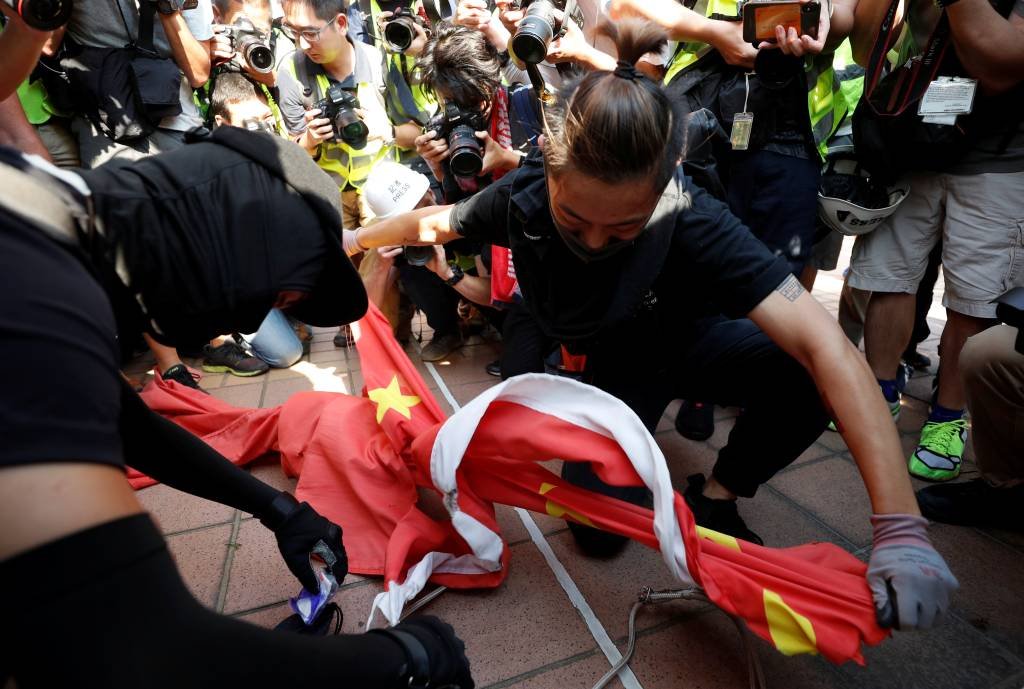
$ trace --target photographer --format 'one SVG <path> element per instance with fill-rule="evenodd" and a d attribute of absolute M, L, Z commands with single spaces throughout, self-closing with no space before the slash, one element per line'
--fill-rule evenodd
<path fill-rule="evenodd" d="M 968 423 L 963 416 L 967 398 L 960 371 L 960 352 L 967 340 L 995 324 L 995 299 L 1009 288 L 1024 285 L 1024 270 L 1018 258 L 1024 250 L 1024 239 L 1019 232 L 1024 175 L 1024 0 L 965 0 L 932 4 L 915 0 L 906 2 L 898 22 L 888 23 L 889 1 L 859 0 L 853 44 L 856 57 L 870 72 L 888 68 L 882 48 L 891 46 L 880 34 L 883 24 L 902 40 L 896 44 L 893 79 L 880 78 L 877 95 L 867 92 L 855 119 L 855 131 L 876 133 L 858 141 L 858 155 L 871 171 L 898 175 L 897 184 L 909 186 L 907 198 L 894 213 L 869 234 L 857 238 L 848 281 L 851 287 L 872 292 L 863 326 L 866 357 L 895 418 L 899 413 L 901 396 L 896 382 L 902 354 L 912 340 L 916 298 L 932 253 L 940 243 L 946 320 L 941 337 L 937 391 L 917 446 L 907 460 L 909 473 L 925 480 L 944 481 L 956 478 L 961 470 Z M 928 123 L 917 111 L 932 85 L 952 76 L 971 88 L 972 102 L 955 107 L 971 111 L 952 115 L 953 124 Z M 925 97 L 907 107 L 907 117 L 873 117 L 874 108 L 897 98 L 893 83 L 919 86 Z M 944 55 L 914 77 L 907 79 L 900 65 L 915 64 L 926 51 Z M 876 38 L 881 40 L 881 61 L 875 53 Z M 871 156 L 867 143 L 880 142 Z"/>
<path fill-rule="evenodd" d="M 276 86 L 276 76 L 278 33 L 273 27 L 269 0 L 213 0 L 214 20 L 214 31 L 211 43 L 211 57 L 214 67 L 211 83 L 215 81 L 219 74 L 230 72 L 241 72 L 265 88 L 265 94 L 270 100 L 275 96 L 270 90 Z"/>
<path fill-rule="evenodd" d="M 225 127 L 201 142 L 135 163 L 115 162 L 79 175 L 36 166 L 8 149 L 0 149 L 0 266 L 12 287 L 0 296 L 0 345 L 4 386 L 0 401 L 0 422 L 6 435 L 0 451 L 0 518 L 6 526 L 0 542 L 0 582 L 7 594 L 0 603 L 0 626 L 6 647 L 4 670 L 21 686 L 184 687 L 216 686 L 291 687 L 357 686 L 397 689 L 416 682 L 472 688 L 467 661 L 451 628 L 432 617 L 409 621 L 388 632 L 320 638 L 266 630 L 213 613 L 190 595 L 156 527 L 143 511 L 123 472 L 127 464 L 169 485 L 252 514 L 273 531 L 286 564 L 308 591 L 320 589 L 309 557 L 315 551 L 338 581 L 345 579 L 347 561 L 338 526 L 232 464 L 183 428 L 149 410 L 118 372 L 117 336 L 130 337 L 144 328 L 170 344 L 208 339 L 220 331 L 253 330 L 273 306 L 324 327 L 360 318 L 367 305 L 359 278 L 340 247 L 338 193 L 302 151 L 280 138 Z M 86 635 L 53 626 L 53 620 L 71 608 L 90 618 L 94 630 Z M 39 370 L 21 365 L 26 347 L 50 362 L 41 384 Z M 247 655 L 244 667 L 224 661 L 236 652 Z M 61 662 L 53 662 L 53 647 L 61 648 Z"/>
<path fill-rule="evenodd" d="M 180 147 L 184 142 L 184 133 L 204 123 L 191 92 L 206 83 L 211 72 L 210 44 L 213 16 L 210 0 L 198 0 L 188 9 L 185 0 L 138 0 L 112 0 L 99 3 L 77 2 L 67 26 L 65 44 L 69 54 L 62 64 L 80 66 L 72 74 L 72 82 L 78 93 L 86 89 L 99 105 L 137 96 L 139 87 L 154 86 L 155 76 L 143 74 L 130 88 L 136 90 L 135 94 L 103 92 L 113 78 L 105 73 L 105 55 L 124 50 L 125 43 L 146 49 L 145 43 L 151 43 L 155 56 L 178 67 L 178 103 L 168 106 L 177 112 L 151 123 L 148 119 L 138 125 L 153 131 L 137 137 L 117 132 L 118 124 L 109 121 L 117 117 L 114 112 L 90 111 L 94 106 L 84 101 L 78 105 L 83 109 L 72 121 L 72 130 L 78 139 L 82 164 L 87 168 L 94 168 L 114 159 L 136 160 L 148 155 Z M 146 40 L 146 31 L 151 32 L 151 40 Z M 140 50 L 132 49 L 132 54 L 136 56 Z"/>
<path fill-rule="evenodd" d="M 373 47 L 352 40 L 348 33 L 347 3 L 343 0 L 285 0 L 282 30 L 296 44 L 297 50 L 282 65 L 278 73 L 281 111 L 289 136 L 303 147 L 334 180 L 341 192 L 344 227 L 353 228 L 367 224 L 373 218 L 361 192 L 366 180 L 375 165 L 389 156 L 394 147 L 410 148 L 420 130 L 415 123 L 391 124 L 384 106 L 383 93 L 385 89 L 381 67 L 381 56 Z M 398 324 L 397 293 L 391 293 L 386 304 L 378 304 L 395 329 Z M 340 118 L 350 125 L 345 128 L 360 129 L 356 119 L 362 123 L 362 140 L 346 141 L 336 127 Z M 364 276 L 374 272 L 375 255 L 370 254 L 359 267 Z M 327 113 L 316 105 L 329 102 L 328 98 L 345 98 L 348 102 L 332 105 Z M 335 339 L 336 346 L 347 346 L 348 336 L 343 328 Z"/>
<path fill-rule="evenodd" d="M 759 486 L 795 459 L 823 432 L 827 419 L 825 404 L 833 411 L 860 470 L 873 506 L 874 546 L 867 576 L 880 611 L 897 602 L 901 629 L 927 628 L 946 610 L 957 583 L 930 544 L 900 458 L 900 442 L 863 360 L 826 311 L 800 287 L 785 260 L 770 253 L 722 204 L 688 182 L 677 164 L 683 152 L 679 116 L 660 87 L 640 74 L 633 65 L 643 54 L 663 47 L 666 35 L 649 24 L 630 21 L 600 27 L 618 44 L 620 63 L 614 72 L 592 72 L 561 92 L 554 107 L 546 111 L 546 132 L 540 156 L 531 156 L 520 169 L 456 206 L 419 210 L 346 235 L 347 247 L 444 242 L 465 236 L 511 247 L 525 306 L 539 327 L 573 355 L 565 366 L 585 360 L 575 374 L 625 401 L 653 431 L 670 398 L 688 396 L 745 408 L 718 457 L 711 479 L 693 475 L 684 496 L 698 524 L 747 540 L 760 541 L 737 514 L 736 497 L 752 497 Z M 568 480 L 636 502 L 644 500 L 643 489 L 611 489 L 584 464 L 581 470 L 562 470 Z M 574 524 L 577 541 L 591 552 L 608 553 L 622 540 Z M 899 601 L 889 601 L 887 585 L 896 591 Z"/>

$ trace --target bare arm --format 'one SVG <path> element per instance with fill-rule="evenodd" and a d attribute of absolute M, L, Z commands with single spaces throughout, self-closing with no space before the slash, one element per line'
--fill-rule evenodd
<path fill-rule="evenodd" d="M 862 476 L 875 514 L 893 513 L 918 515 L 919 511 L 906 470 L 897 431 L 865 359 L 852 345 L 823 307 L 802 288 L 796 278 L 791 275 L 748 315 L 781 348 L 800 362 L 812 376 L 826 405 L 832 412 Z"/>
<path fill-rule="evenodd" d="M 369 227 L 356 229 L 356 240 L 363 250 L 375 249 L 382 246 L 443 244 L 460 237 L 451 229 L 450 217 L 453 206 L 432 206 L 414 210 L 376 223 Z"/>
<path fill-rule="evenodd" d="M 826 42 L 826 52 L 833 51 L 847 38 L 851 36 L 855 23 L 855 13 L 859 0 L 833 0 L 829 33 Z"/>
<path fill-rule="evenodd" d="M 855 5 L 853 26 L 850 36 L 855 61 L 862 66 L 866 66 L 870 57 L 871 51 L 886 13 L 892 0 L 859 0 Z M 892 34 L 894 40 L 899 34 L 905 7 L 902 1 L 897 9 L 896 25 Z"/>
<path fill-rule="evenodd" d="M 422 134 L 422 130 L 419 125 L 412 121 L 395 126 L 395 144 L 402 149 L 415 149 L 415 140 Z"/>
<path fill-rule="evenodd" d="M 16 93 L 0 102 L 0 143 L 17 149 L 25 153 L 38 155 L 52 162 L 51 156 L 33 126 L 29 123 Z"/>
<path fill-rule="evenodd" d="M 179 11 L 169 15 L 158 14 L 172 51 L 173 59 L 184 74 L 192 88 L 199 88 L 208 81 L 211 70 L 211 52 L 210 41 L 200 41 L 194 38 L 184 18 Z"/>
<path fill-rule="evenodd" d="M 954 47 L 967 73 L 978 80 L 983 91 L 992 94 L 1002 93 L 1013 88 L 1024 80 L 1024 17 L 1016 7 L 1008 19 L 1001 17 L 987 0 L 960 0 L 946 10 L 950 23 Z"/>

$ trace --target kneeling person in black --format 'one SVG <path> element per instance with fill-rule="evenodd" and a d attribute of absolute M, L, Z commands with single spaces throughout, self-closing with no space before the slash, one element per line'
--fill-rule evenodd
<path fill-rule="evenodd" d="M 151 412 L 119 373 L 119 342 L 147 331 L 168 345 L 203 341 L 222 331 L 252 331 L 274 306 L 316 325 L 338 325 L 358 318 L 366 310 L 366 294 L 340 243 L 341 218 L 337 190 L 303 151 L 284 139 L 227 127 L 207 141 L 132 163 L 114 163 L 78 174 L 35 166 L 12 150 L 0 148 L 0 271 L 8 281 L 0 296 L 0 423 L 0 590 L 0 641 L 8 652 L 0 662 L 0 686 L 11 675 L 20 687 L 91 686 L 114 687 L 321 687 L 342 684 L 395 689 L 434 681 L 472 687 L 460 643 L 450 628 L 435 618 L 359 636 L 316 638 L 266 630 L 209 611 L 189 594 L 160 535 L 124 478 L 127 464 L 171 486 L 252 514 L 275 533 L 285 563 L 308 590 L 319 590 L 309 555 L 319 553 L 340 582 L 348 570 L 340 529 L 304 503 L 257 480 L 174 423 Z M 71 610 L 91 622 L 86 634 L 58 622 Z M 233 654 L 244 654 L 244 664 L 229 662 Z"/>
<path fill-rule="evenodd" d="M 815 388 L 822 391 L 856 460 L 872 502 L 876 541 L 867 576 L 880 610 L 890 602 L 886 583 L 897 590 L 902 628 L 928 627 L 945 608 L 956 581 L 930 544 L 904 470 L 900 442 L 867 366 L 826 311 L 800 287 L 783 260 L 772 255 L 722 204 L 689 183 L 677 166 L 681 153 L 679 119 L 661 88 L 635 71 L 634 61 L 663 44 L 664 36 L 648 25 L 626 22 L 602 28 L 619 46 L 620 63 L 614 73 L 594 71 L 560 93 L 558 104 L 548 110 L 543 154 L 477 195 L 449 208 L 419 210 L 348 234 L 346 247 L 439 242 L 467 236 L 510 247 L 525 305 L 536 328 L 573 355 L 586 354 L 586 379 L 629 403 L 652 431 L 670 398 L 684 397 L 745 406 L 709 480 L 695 479 L 686 496 L 699 524 L 755 540 L 735 511 L 736 496 L 753 496 L 758 486 L 796 458 L 823 430 L 828 416 Z M 591 473 L 566 478 L 610 493 Z M 928 559 L 927 573 L 916 558 Z"/>

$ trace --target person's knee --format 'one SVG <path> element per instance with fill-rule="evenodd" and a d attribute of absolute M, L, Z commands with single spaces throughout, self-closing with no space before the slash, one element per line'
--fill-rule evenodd
<path fill-rule="evenodd" d="M 964 383 L 968 388 L 983 386 L 990 378 L 1003 379 L 1006 371 L 1015 368 L 1024 376 L 1024 356 L 1015 350 L 1014 343 L 1017 330 L 1006 325 L 997 325 L 967 339 L 960 353 L 958 364 Z"/>

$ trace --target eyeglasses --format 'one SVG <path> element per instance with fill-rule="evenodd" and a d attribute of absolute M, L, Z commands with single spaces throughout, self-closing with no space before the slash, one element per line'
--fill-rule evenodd
<path fill-rule="evenodd" d="M 299 31 L 292 27 L 286 24 L 282 24 L 281 29 L 285 36 L 292 41 L 297 41 L 300 35 L 307 43 L 315 43 L 319 41 L 321 36 L 321 32 L 335 22 L 338 17 L 336 16 L 319 28 L 315 30 L 303 30 Z"/>

